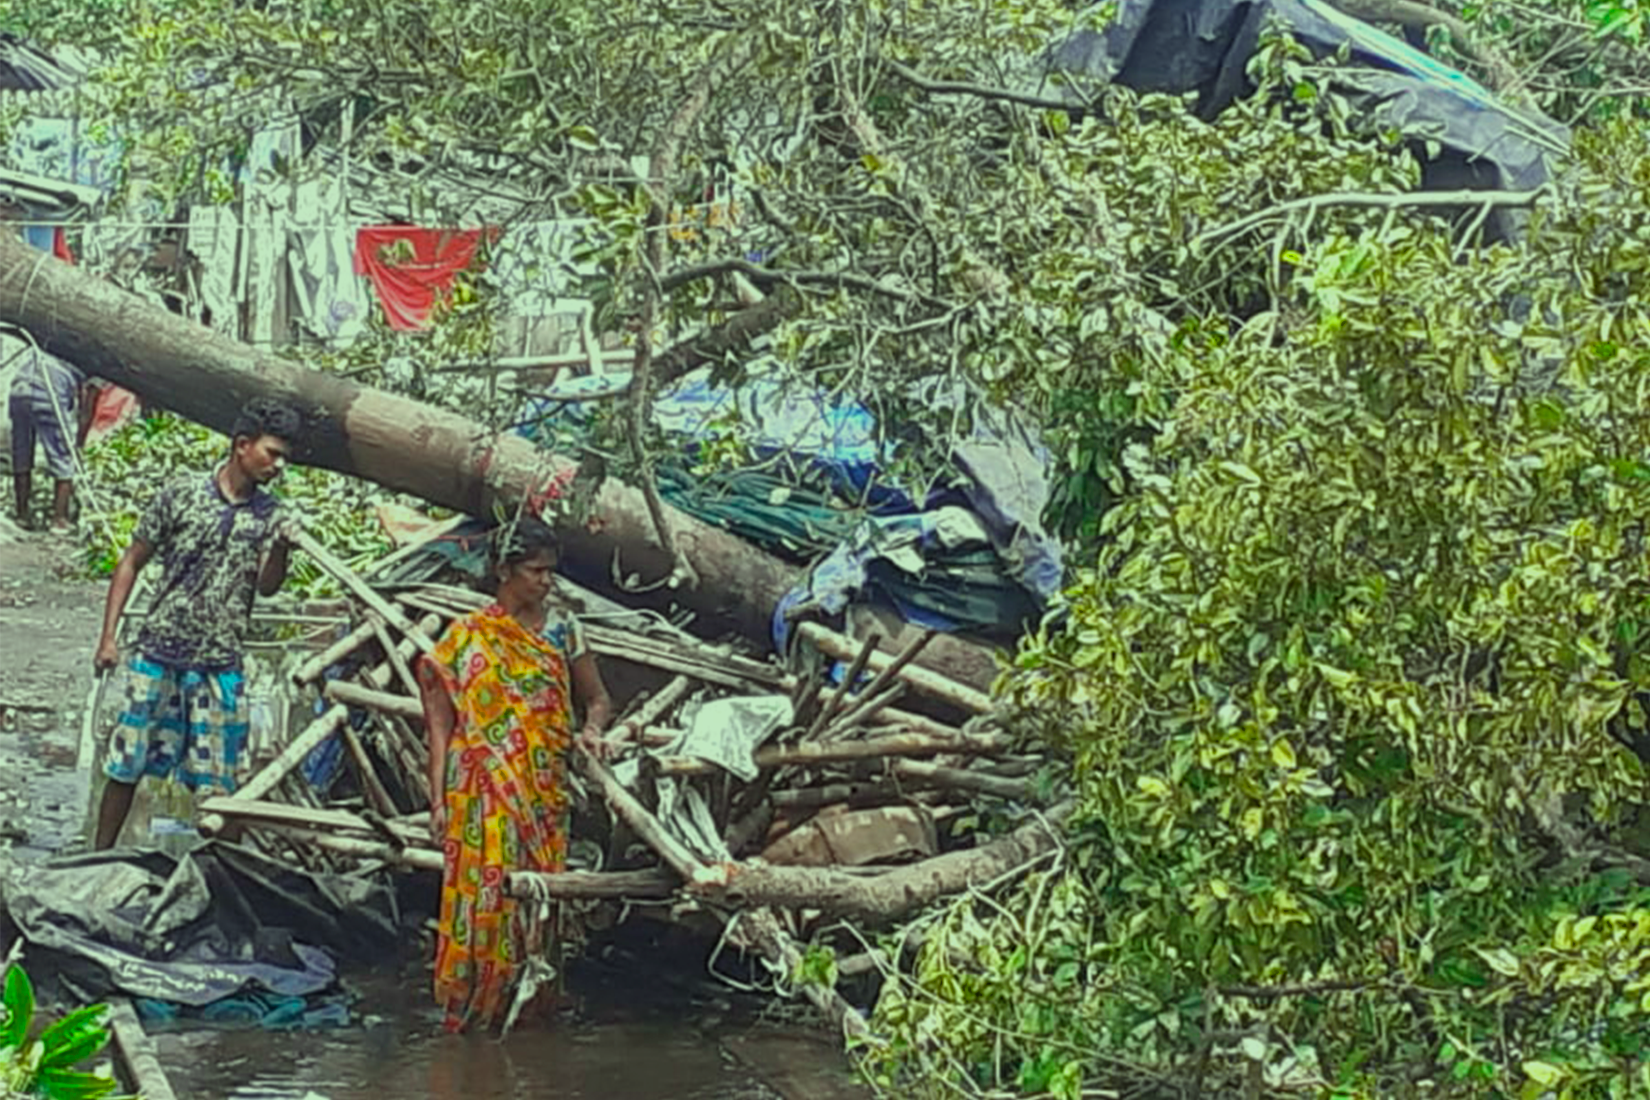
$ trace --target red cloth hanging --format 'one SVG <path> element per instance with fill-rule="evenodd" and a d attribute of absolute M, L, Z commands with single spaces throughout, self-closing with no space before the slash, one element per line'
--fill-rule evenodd
<path fill-rule="evenodd" d="M 426 328 L 436 302 L 450 291 L 455 275 L 471 266 L 483 236 L 490 241 L 497 237 L 497 227 L 478 230 L 441 229 L 391 225 L 359 228 L 354 255 L 354 273 L 367 276 L 380 298 L 388 324 L 395 330 L 412 331 Z M 412 259 L 404 262 L 395 261 L 392 249 L 401 241 L 411 246 Z"/>
<path fill-rule="evenodd" d="M 53 236 L 53 256 L 67 263 L 72 264 L 76 262 L 73 254 L 69 247 L 64 227 L 55 226 Z"/>

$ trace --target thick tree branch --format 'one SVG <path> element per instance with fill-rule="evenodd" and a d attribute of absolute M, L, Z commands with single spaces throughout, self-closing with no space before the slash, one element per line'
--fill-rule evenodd
<path fill-rule="evenodd" d="M 946 308 L 952 304 L 940 298 L 888 285 L 868 276 L 848 272 L 788 271 L 773 269 L 740 258 L 729 258 L 677 270 L 660 279 L 660 286 L 666 292 L 691 282 L 724 274 L 740 273 L 759 285 L 789 284 L 794 285 L 827 285 L 848 287 L 910 303 L 920 303 Z"/>
<path fill-rule="evenodd" d="M 685 581 L 692 587 L 697 585 L 697 575 L 676 542 L 666 516 L 644 440 L 653 394 L 652 369 L 652 340 L 663 290 L 660 280 L 667 259 L 669 239 L 668 224 L 677 174 L 680 147 L 706 108 L 719 65 L 712 65 L 702 72 L 661 133 L 650 159 L 648 185 L 652 197 L 644 255 L 644 277 L 628 410 L 628 436 L 639 484 L 662 547 L 672 567 L 663 583 L 675 588 Z"/>
<path fill-rule="evenodd" d="M 1389 209 L 1453 207 L 1531 207 L 1550 193 L 1550 188 L 1542 187 L 1524 191 L 1482 190 L 1467 189 L 1443 192 L 1414 192 L 1392 193 L 1337 192 L 1299 198 L 1276 205 L 1201 233 L 1190 242 L 1193 248 L 1205 243 L 1223 240 L 1297 211 L 1314 211 L 1325 206 L 1347 206 Z"/>
<path fill-rule="evenodd" d="M 702 365 L 720 362 L 731 354 L 745 350 L 760 336 L 776 328 L 799 311 L 800 303 L 793 295 L 779 294 L 770 297 L 757 305 L 737 312 L 721 325 L 704 330 L 664 351 L 654 361 L 654 384 L 663 387 Z"/>
<path fill-rule="evenodd" d="M 1018 104 L 1038 109 L 1071 112 L 1083 110 L 1083 105 L 974 83 L 932 80 L 897 62 L 886 60 L 882 63 L 898 77 L 917 88 L 932 95 L 963 95 Z"/>

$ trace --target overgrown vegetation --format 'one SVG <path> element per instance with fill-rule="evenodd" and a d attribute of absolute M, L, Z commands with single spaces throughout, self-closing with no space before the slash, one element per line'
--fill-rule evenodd
<path fill-rule="evenodd" d="M 1115 427 L 1119 504 L 1105 515 L 1093 564 L 1079 573 L 1059 620 L 1027 643 L 1001 685 L 1026 735 L 1071 751 L 1080 811 L 1069 852 L 1004 893 L 963 903 L 932 922 L 914 975 L 889 982 L 877 1018 L 896 1044 L 871 1064 L 884 1086 L 969 1094 L 1005 1089 L 1074 1098 L 1100 1086 L 1135 1095 L 1634 1096 L 1650 1092 L 1649 864 L 1632 849 L 1644 802 L 1646 572 L 1643 516 L 1650 507 L 1650 313 L 1650 143 L 1641 124 L 1618 119 L 1578 135 L 1572 163 L 1519 244 L 1465 250 L 1446 224 L 1417 213 L 1355 212 L 1281 223 L 1223 250 L 1226 278 L 1260 277 L 1261 309 L 1172 313 L 1173 325 L 1126 327 L 1138 351 L 1107 355 L 1105 374 L 1129 396 Z M 1239 115 L 1257 157 L 1290 146 L 1305 172 L 1355 164 L 1254 103 Z M 1115 133 L 1150 130 L 1169 171 L 1188 134 L 1229 145 L 1170 105 L 1152 101 L 1115 120 Z"/>
<path fill-rule="evenodd" d="M 1023 647 L 1000 685 L 1017 729 L 1068 754 L 1077 812 L 1059 856 L 921 921 L 915 967 L 887 973 L 865 1069 L 890 1095 L 1625 1097 L 1650 1093 L 1650 898 L 1640 836 L 1647 733 L 1644 528 L 1650 490 L 1650 138 L 1645 131 L 1649 13 L 1633 3 L 1492 1 L 1453 9 L 1476 42 L 1434 25 L 1426 41 L 1513 97 L 1580 127 L 1557 186 L 1531 200 L 1522 238 L 1493 246 L 1399 197 L 1419 180 L 1418 155 L 1354 110 L 1327 63 L 1272 35 L 1252 67 L 1259 93 L 1205 122 L 1182 101 L 1087 87 L 1099 106 L 1084 120 L 1019 94 L 1028 56 L 1059 35 L 1111 13 L 1031 0 L 992 4 L 503 3 L 476 5 L 310 0 L 224 8 L 202 3 L 34 3 L 0 7 L 15 27 L 96 44 L 110 60 L 91 99 L 179 170 L 156 183 L 168 203 L 192 194 L 275 95 L 300 107 L 318 140 L 343 142 L 342 107 L 353 105 L 352 153 L 411 175 L 431 216 L 463 217 L 475 192 L 514 194 L 522 217 L 584 215 L 604 320 L 674 338 L 738 317 L 737 301 L 764 294 L 774 357 L 801 382 L 860 393 L 904 433 L 906 474 L 928 474 L 976 400 L 1018 404 L 1039 416 L 1059 463 L 1052 513 L 1084 563 L 1060 612 Z M 739 215 L 652 246 L 707 190 L 740 200 Z M 402 382 L 376 343 L 331 366 Z M 406 386 L 478 344 L 431 342 Z M 709 358 L 737 382 L 748 346 Z M 460 404 L 476 397 L 473 389 L 416 391 Z M 468 333 L 485 343 L 484 306 Z"/>

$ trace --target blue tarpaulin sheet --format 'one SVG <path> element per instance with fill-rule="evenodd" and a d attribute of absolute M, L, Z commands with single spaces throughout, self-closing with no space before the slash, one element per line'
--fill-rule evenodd
<path fill-rule="evenodd" d="M 689 375 L 655 401 L 655 423 L 681 444 L 678 458 L 659 464 L 660 491 L 668 502 L 698 518 L 727 528 L 771 551 L 818 559 L 805 582 L 774 610 L 774 641 L 783 647 L 789 616 L 802 607 L 836 616 L 852 602 L 875 602 L 891 608 L 908 621 L 946 631 L 1015 634 L 1058 589 L 1063 574 L 1059 545 L 1040 525 L 1047 498 L 1047 454 L 1033 434 L 1004 413 L 974 411 L 972 431 L 951 449 L 956 476 L 947 487 L 918 500 L 886 479 L 894 447 L 872 413 L 859 402 L 757 373 L 736 389 L 715 385 L 707 369 Z M 621 386 L 625 377 L 608 375 L 557 387 L 554 400 L 538 398 L 529 408 L 528 436 L 541 438 L 555 428 L 579 430 L 594 411 L 584 395 Z M 750 468 L 694 474 L 692 463 L 704 444 L 736 426 L 754 461 Z M 937 392 L 920 396 L 929 403 L 955 398 Z"/>

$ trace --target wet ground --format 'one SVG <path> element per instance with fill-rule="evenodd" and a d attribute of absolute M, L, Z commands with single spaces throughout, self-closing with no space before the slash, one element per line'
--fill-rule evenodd
<path fill-rule="evenodd" d="M 15 859 L 38 859 L 71 843 L 80 835 L 88 802 L 87 772 L 78 766 L 83 720 L 93 682 L 91 658 L 102 616 L 103 586 L 61 576 L 73 554 L 65 543 L 38 535 L 25 536 L 7 521 L 0 519 L 0 772 L 9 778 L 0 790 L 0 847 L 10 847 Z"/>
<path fill-rule="evenodd" d="M 158 1034 L 158 1054 L 180 1100 L 776 1100 L 849 1100 L 865 1095 L 853 1085 L 838 1047 L 825 1037 L 762 1022 L 713 996 L 663 998 L 644 973 L 614 983 L 611 975 L 586 992 L 580 1012 L 553 1024 L 527 1025 L 505 1041 L 442 1034 L 422 973 L 353 975 L 355 1025 L 327 1031 L 201 1030 Z M 26 535 L 0 519 L 0 775 L 0 847 L 16 860 L 31 862 L 83 842 L 90 817 L 90 732 L 84 721 L 94 685 L 90 659 L 101 620 L 104 586 L 69 576 L 70 547 L 41 535 Z M 148 823 L 135 812 L 131 833 L 148 834 Z"/>

